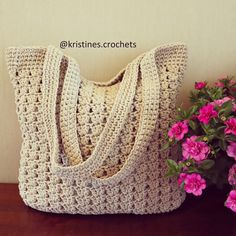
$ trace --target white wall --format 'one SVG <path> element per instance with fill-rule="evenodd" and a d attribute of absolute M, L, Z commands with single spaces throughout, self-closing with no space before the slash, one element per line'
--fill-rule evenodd
<path fill-rule="evenodd" d="M 173 42 L 184 42 L 188 45 L 189 53 L 188 69 L 178 102 L 185 101 L 195 80 L 213 80 L 223 74 L 236 75 L 236 1 L 232 0 L 225 1 L 221 0 L 196 1 L 190 0 L 142 0 L 121 0 L 117 1 L 101 0 L 78 0 L 46 0 L 42 1 L 30 0 L 0 0 L 0 124 L 0 182 L 17 182 L 21 138 L 15 110 L 13 91 L 8 76 L 4 59 L 4 50 L 9 46 L 32 45 L 46 45 L 51 44 L 58 47 L 61 40 L 82 41 L 133 41 L 137 43 L 137 47 L 133 49 L 65 49 L 64 52 L 72 56 L 78 60 L 83 75 L 89 79 L 105 81 L 112 77 L 131 60 L 139 54 L 158 45 Z"/>

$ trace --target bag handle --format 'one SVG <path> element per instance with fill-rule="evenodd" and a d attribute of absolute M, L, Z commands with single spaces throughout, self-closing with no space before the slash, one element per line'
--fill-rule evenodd
<path fill-rule="evenodd" d="M 158 71 L 155 57 L 158 47 L 141 55 L 128 65 L 125 71 L 123 81 L 117 95 L 120 102 L 113 107 L 110 117 L 110 121 L 113 125 L 104 127 L 108 129 L 104 134 L 111 134 L 100 138 L 101 144 L 106 144 L 105 148 L 101 145 L 97 145 L 93 154 L 86 161 L 82 162 L 79 153 L 79 148 L 75 142 L 76 133 L 65 133 L 67 128 L 75 130 L 76 123 L 72 116 L 75 115 L 76 100 L 80 82 L 79 77 L 79 69 L 74 59 L 67 57 L 68 65 L 64 81 L 60 111 L 61 131 L 62 141 L 64 140 L 67 147 L 67 153 L 78 157 L 79 163 L 73 166 L 63 166 L 58 158 L 61 154 L 59 148 L 59 135 L 56 116 L 57 112 L 56 107 L 61 62 L 63 58 L 63 54 L 58 50 L 53 47 L 49 47 L 46 54 L 44 67 L 43 92 L 44 97 L 43 101 L 45 114 L 45 122 L 48 132 L 50 146 L 52 170 L 60 176 L 65 176 L 71 179 L 81 179 L 90 181 L 94 184 L 114 184 L 119 182 L 133 171 L 138 164 L 140 156 L 144 155 L 152 134 L 154 132 L 159 110 L 159 100 L 160 82 L 158 76 Z M 142 106 L 139 125 L 136 138 L 132 149 L 122 168 L 117 173 L 110 177 L 102 179 L 92 176 L 102 166 L 104 161 L 112 150 L 117 138 L 119 135 L 129 111 L 131 103 L 135 93 L 139 69 L 141 69 L 142 79 Z M 124 119 L 120 121 L 116 115 L 122 110 Z"/>

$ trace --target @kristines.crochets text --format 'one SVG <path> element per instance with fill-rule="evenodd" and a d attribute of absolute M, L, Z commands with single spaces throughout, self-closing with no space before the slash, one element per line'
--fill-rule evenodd
<path fill-rule="evenodd" d="M 136 48 L 137 46 L 136 42 L 131 42 L 133 41 L 127 42 L 120 41 L 114 42 L 97 42 L 79 41 L 67 41 L 65 40 L 60 42 L 60 47 L 61 49 L 72 48 Z"/>

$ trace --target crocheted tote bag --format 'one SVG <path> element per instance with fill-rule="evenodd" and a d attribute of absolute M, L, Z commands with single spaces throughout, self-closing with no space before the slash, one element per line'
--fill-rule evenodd
<path fill-rule="evenodd" d="M 165 141 L 165 136 L 174 116 L 175 102 L 179 87 L 181 83 L 186 65 L 186 46 L 182 44 L 172 44 L 155 48 L 138 56 L 108 82 L 94 82 L 81 77 L 79 67 L 76 61 L 53 46 L 43 47 L 8 47 L 6 56 L 9 73 L 14 88 L 17 113 L 23 139 L 19 172 L 19 192 L 25 204 L 33 208 L 47 212 L 79 214 L 131 213 L 136 214 L 145 214 L 167 212 L 178 208 L 185 199 L 185 194 L 178 186 L 176 178 L 166 178 L 166 159 L 171 156 L 175 158 L 176 150 L 161 150 Z"/>

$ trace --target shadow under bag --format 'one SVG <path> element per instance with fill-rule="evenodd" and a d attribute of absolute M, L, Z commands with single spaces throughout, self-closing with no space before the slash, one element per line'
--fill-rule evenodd
<path fill-rule="evenodd" d="M 10 76 L 15 92 L 15 99 L 18 118 L 23 138 L 19 174 L 19 192 L 26 205 L 39 210 L 47 212 L 79 214 L 103 214 L 124 213 L 145 214 L 167 212 L 178 208 L 185 199 L 185 194 L 178 186 L 177 179 L 173 177 L 169 178 L 165 177 L 167 170 L 166 159 L 171 157 L 177 159 L 177 153 L 175 149 L 161 151 L 168 130 L 175 116 L 175 107 L 176 97 L 183 78 L 187 60 L 185 44 L 173 44 L 155 48 L 140 55 L 132 61 L 113 78 L 107 82 L 96 82 L 81 78 L 78 64 L 74 59 L 64 54 L 58 49 L 52 46 L 45 47 L 12 47 L 7 49 L 6 59 Z"/>

